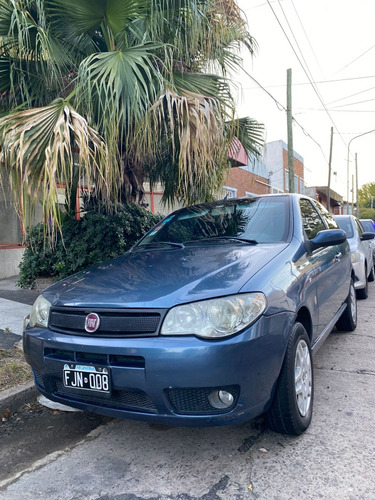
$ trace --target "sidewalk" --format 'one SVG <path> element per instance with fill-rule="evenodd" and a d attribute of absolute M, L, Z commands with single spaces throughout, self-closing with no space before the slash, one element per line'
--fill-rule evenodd
<path fill-rule="evenodd" d="M 23 322 L 24 318 L 31 311 L 31 307 L 37 297 L 39 292 L 27 289 L 25 290 L 15 286 L 19 276 L 15 276 L 7 279 L 0 280 L 0 330 L 11 332 L 22 337 Z"/>

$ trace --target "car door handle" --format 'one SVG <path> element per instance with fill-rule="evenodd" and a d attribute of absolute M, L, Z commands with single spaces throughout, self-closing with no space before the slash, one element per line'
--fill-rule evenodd
<path fill-rule="evenodd" d="M 342 257 L 342 253 L 340 252 L 338 252 L 335 256 L 334 261 L 338 262 L 340 261 Z"/>

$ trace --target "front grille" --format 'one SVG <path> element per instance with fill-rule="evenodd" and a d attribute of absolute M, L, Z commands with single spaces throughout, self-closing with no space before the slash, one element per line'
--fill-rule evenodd
<path fill-rule="evenodd" d="M 70 308 L 52 308 L 49 320 L 49 328 L 54 331 L 70 334 L 89 336 L 117 337 L 136 336 L 148 336 L 157 335 L 159 327 L 164 311 L 123 310 L 86 309 Z M 100 325 L 97 331 L 93 333 L 88 333 L 85 329 L 85 321 L 87 314 L 94 312 L 100 317 Z"/>
<path fill-rule="evenodd" d="M 239 394 L 239 386 L 228 386 L 230 387 L 210 388 L 189 388 L 177 389 L 179 388 L 169 389 L 166 391 L 169 399 L 176 413 L 183 414 L 216 414 L 231 411 L 237 402 Z M 209 402 L 209 395 L 216 390 L 224 390 L 229 392 L 233 395 L 234 399 L 232 406 L 226 409 L 218 409 L 213 407 Z"/>
<path fill-rule="evenodd" d="M 82 402 L 115 409 L 122 409 L 132 411 L 140 411 L 150 413 L 157 413 L 156 407 L 147 394 L 142 391 L 120 390 L 113 390 L 109 398 L 106 396 L 102 397 L 93 395 L 79 394 L 73 389 L 66 388 L 60 381 L 57 381 L 55 385 L 55 392 L 56 396 L 68 398 L 73 401 Z"/>
<path fill-rule="evenodd" d="M 145 361 L 144 357 L 138 356 L 116 355 L 112 355 L 97 353 L 72 351 L 50 348 L 44 348 L 44 355 L 45 358 L 68 362 L 72 362 L 95 365 L 105 365 L 128 368 L 145 368 Z"/>

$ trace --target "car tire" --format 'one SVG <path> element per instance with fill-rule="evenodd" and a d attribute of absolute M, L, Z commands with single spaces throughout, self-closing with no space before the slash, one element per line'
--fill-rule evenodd
<path fill-rule="evenodd" d="M 371 271 L 368 277 L 368 281 L 371 282 L 373 282 L 375 279 L 374 267 L 372 265 L 371 267 Z"/>
<path fill-rule="evenodd" d="M 349 292 L 348 296 L 346 300 L 347 307 L 346 308 L 339 319 L 336 324 L 337 329 L 343 331 L 355 331 L 357 324 L 357 309 L 356 292 L 354 286 L 353 280 L 351 280 Z"/>
<path fill-rule="evenodd" d="M 276 390 L 272 404 L 266 416 L 266 420 L 270 428 L 274 431 L 290 435 L 300 435 L 309 427 L 312 417 L 314 393 L 314 379 L 312 357 L 310 345 L 310 340 L 303 325 L 299 322 L 295 323 L 289 336 L 286 352 L 283 364 L 277 384 Z"/>
<path fill-rule="evenodd" d="M 365 268 L 365 287 L 361 289 L 357 289 L 356 291 L 357 299 L 362 300 L 367 299 L 368 297 L 368 283 L 367 272 L 367 268 Z"/>

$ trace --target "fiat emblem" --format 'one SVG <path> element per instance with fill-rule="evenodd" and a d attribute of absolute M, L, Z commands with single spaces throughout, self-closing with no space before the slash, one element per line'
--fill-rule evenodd
<path fill-rule="evenodd" d="M 97 331 L 100 325 L 100 320 L 99 316 L 95 313 L 91 313 L 86 316 L 85 321 L 85 330 L 89 333 L 93 333 Z"/>

